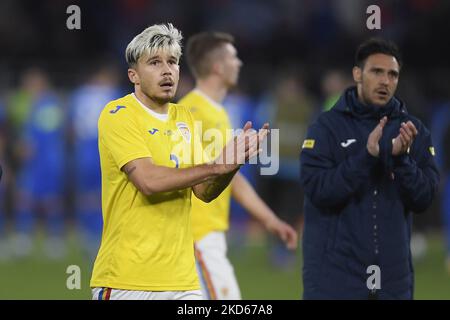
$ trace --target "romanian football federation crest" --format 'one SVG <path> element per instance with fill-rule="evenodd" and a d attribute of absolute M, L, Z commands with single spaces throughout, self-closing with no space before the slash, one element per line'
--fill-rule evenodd
<path fill-rule="evenodd" d="M 186 123 L 182 122 L 177 122 L 176 125 L 179 131 L 183 137 L 186 142 L 190 143 L 191 139 L 191 135 L 190 130 Z"/>

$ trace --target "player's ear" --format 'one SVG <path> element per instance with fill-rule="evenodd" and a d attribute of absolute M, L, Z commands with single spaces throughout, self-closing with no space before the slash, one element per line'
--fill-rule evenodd
<path fill-rule="evenodd" d="M 134 84 L 139 84 L 139 76 L 134 68 L 129 68 L 128 71 L 128 76 L 130 81 Z"/>
<path fill-rule="evenodd" d="M 218 61 L 214 61 L 216 62 L 212 63 L 211 68 L 212 73 L 221 75 L 224 72 L 223 67 L 224 67 L 223 64 Z"/>
<path fill-rule="evenodd" d="M 358 66 L 354 66 L 352 70 L 353 78 L 356 83 L 360 83 L 362 79 L 362 69 Z"/>

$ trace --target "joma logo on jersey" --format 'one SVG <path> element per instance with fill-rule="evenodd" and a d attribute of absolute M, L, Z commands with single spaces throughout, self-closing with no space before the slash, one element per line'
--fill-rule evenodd
<path fill-rule="evenodd" d="M 148 130 L 148 132 L 152 135 L 153 135 L 160 130 L 156 128 L 152 128 L 152 130 Z"/>
<path fill-rule="evenodd" d="M 115 114 L 116 113 L 121 109 L 126 108 L 125 106 L 121 106 L 119 105 L 118 107 L 117 105 L 115 110 L 112 110 L 108 111 L 112 114 Z"/>
<path fill-rule="evenodd" d="M 342 143 L 340 145 L 345 148 L 346 148 L 351 145 L 351 144 L 356 142 L 356 139 L 348 139 L 344 142 L 340 142 Z"/>

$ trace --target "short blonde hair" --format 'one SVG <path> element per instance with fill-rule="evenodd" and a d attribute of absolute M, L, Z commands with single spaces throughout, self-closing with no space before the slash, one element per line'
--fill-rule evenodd
<path fill-rule="evenodd" d="M 127 46 L 125 54 L 126 60 L 129 66 L 134 66 L 143 55 L 147 53 L 150 55 L 154 55 L 159 50 L 167 51 L 179 60 L 182 54 L 181 45 L 182 36 L 181 32 L 170 23 L 166 24 L 161 24 L 150 26 L 133 38 L 133 39 Z"/>

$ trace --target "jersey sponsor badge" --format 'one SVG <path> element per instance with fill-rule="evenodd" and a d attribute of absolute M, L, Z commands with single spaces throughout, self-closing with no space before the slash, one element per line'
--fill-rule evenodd
<path fill-rule="evenodd" d="M 303 141 L 302 149 L 312 149 L 314 148 L 315 140 L 311 139 L 307 139 Z"/>
<path fill-rule="evenodd" d="M 191 139 L 191 134 L 189 128 L 186 123 L 182 122 L 177 122 L 176 125 L 179 131 L 183 137 L 186 142 L 190 143 Z"/>

